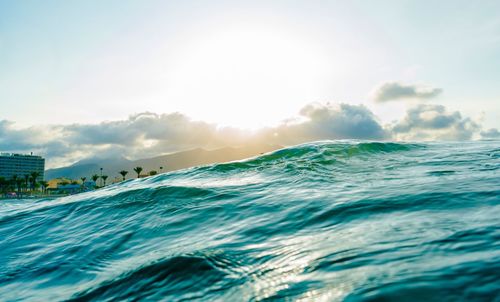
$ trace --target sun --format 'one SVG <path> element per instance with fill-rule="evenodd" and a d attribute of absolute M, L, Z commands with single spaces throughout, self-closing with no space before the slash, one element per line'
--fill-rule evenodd
<path fill-rule="evenodd" d="M 293 33 L 241 27 L 210 32 L 190 40 L 176 56 L 175 62 L 169 66 L 169 77 L 167 82 L 169 98 L 175 99 L 180 105 L 178 109 L 195 118 L 215 122 L 219 124 L 247 128 L 257 128 L 274 124 L 297 113 L 298 109 L 317 92 L 325 71 L 324 54 L 306 39 Z"/>

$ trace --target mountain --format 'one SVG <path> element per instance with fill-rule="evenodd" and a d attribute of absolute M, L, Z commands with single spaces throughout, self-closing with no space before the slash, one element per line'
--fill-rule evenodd
<path fill-rule="evenodd" d="M 99 157 L 95 156 L 97 157 L 89 157 L 72 164 L 71 166 L 94 165 L 93 164 L 105 162 L 108 164 L 122 164 L 125 162 L 129 162 L 131 161 L 122 156 L 118 157 L 108 158 Z"/>
<path fill-rule="evenodd" d="M 155 170 L 160 174 L 160 167 L 163 167 L 162 172 L 177 170 L 197 166 L 239 160 L 251 157 L 282 148 L 281 146 L 267 145 L 250 145 L 242 147 L 227 147 L 214 150 L 207 150 L 199 148 L 150 158 L 135 160 L 129 160 L 125 158 L 88 158 L 66 167 L 45 170 L 45 180 L 62 177 L 73 179 L 80 179 L 80 177 L 86 177 L 90 179 L 91 175 L 96 174 L 100 175 L 100 168 L 103 167 L 103 174 L 108 175 L 111 181 L 116 177 L 122 177 L 117 173 L 123 169 L 129 172 L 126 178 L 134 178 L 136 175 L 132 168 L 139 166 L 143 167 L 143 174 L 147 174 L 150 170 Z"/>

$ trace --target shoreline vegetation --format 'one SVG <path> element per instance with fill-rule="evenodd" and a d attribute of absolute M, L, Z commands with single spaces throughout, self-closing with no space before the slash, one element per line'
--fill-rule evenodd
<path fill-rule="evenodd" d="M 23 199 L 52 198 L 62 197 L 100 189 L 105 187 L 110 184 L 107 183 L 109 176 L 103 173 L 103 168 L 100 168 L 100 174 L 94 174 L 88 178 L 84 176 L 77 180 L 62 178 L 55 179 L 47 181 L 44 180 L 38 181 L 40 174 L 35 172 L 20 177 L 14 174 L 9 180 L 4 177 L 0 177 L 0 200 Z M 153 169 L 146 174 L 141 174 L 144 169 L 139 165 L 132 170 L 136 173 L 136 178 L 142 178 L 157 175 L 163 173 L 164 166 L 159 167 L 159 172 Z M 124 182 L 129 171 L 125 170 L 120 170 L 112 183 Z"/>

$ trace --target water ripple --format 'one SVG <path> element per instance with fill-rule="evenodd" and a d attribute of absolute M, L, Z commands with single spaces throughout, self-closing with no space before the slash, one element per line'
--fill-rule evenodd
<path fill-rule="evenodd" d="M 355 141 L 322 141 L 288 148 L 243 161 L 194 168 L 121 183 L 97 191 L 51 200 L 7 200 L 0 203 L 0 301 L 158 301 L 283 301 L 499 301 L 500 283 L 500 169 L 499 141 L 423 144 Z"/>

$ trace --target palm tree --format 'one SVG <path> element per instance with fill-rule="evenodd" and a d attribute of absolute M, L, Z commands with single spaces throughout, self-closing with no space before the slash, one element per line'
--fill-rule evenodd
<path fill-rule="evenodd" d="M 140 176 L 141 171 L 142 173 L 143 168 L 139 166 L 137 167 L 135 167 L 134 170 L 137 174 L 137 178 L 141 177 Z"/>
<path fill-rule="evenodd" d="M 14 191 L 15 189 L 15 185 L 16 187 L 17 183 L 18 176 L 14 174 L 15 175 L 12 175 L 11 181 L 14 187 Z"/>
<path fill-rule="evenodd" d="M 29 183 L 30 176 L 31 175 L 27 174 L 23 177 L 25 177 L 25 183 L 26 191 L 28 191 L 29 187 L 28 185 Z"/>
<path fill-rule="evenodd" d="M 47 181 L 41 181 L 40 184 L 42 187 L 42 193 L 46 193 L 47 188 L 49 184 L 48 183 Z"/>
<path fill-rule="evenodd" d="M 82 186 L 82 190 L 85 186 L 85 182 L 87 178 L 86 177 L 82 177 L 80 178 L 82 182 L 81 188 Z"/>
<path fill-rule="evenodd" d="M 22 190 L 22 186 L 24 182 L 22 179 L 18 178 L 17 177 L 16 183 L 18 192 L 21 192 Z"/>
<path fill-rule="evenodd" d="M 16 183 L 17 175 L 12 175 L 12 178 L 7 181 L 7 191 L 15 191 L 16 189 Z"/>
<path fill-rule="evenodd" d="M 95 187 L 97 187 L 97 180 L 99 179 L 99 175 L 95 174 L 94 173 L 91 178 L 94 182 Z"/>
<path fill-rule="evenodd" d="M 103 186 L 106 186 L 106 181 L 108 177 L 107 175 L 102 175 L 101 178 L 103 181 Z"/>
<path fill-rule="evenodd" d="M 39 172 L 33 172 L 31 173 L 32 183 L 32 187 L 33 191 L 37 182 L 37 178 L 41 175 L 40 174 Z"/>
<path fill-rule="evenodd" d="M 6 181 L 5 177 L 0 177 L 0 193 L 4 193 L 5 190 L 4 189 L 6 186 L 7 181 Z"/>
<path fill-rule="evenodd" d="M 7 181 L 7 190 L 10 191 L 15 191 L 15 180 L 13 179 L 9 179 L 11 180 Z"/>
<path fill-rule="evenodd" d="M 128 171 L 124 170 L 120 171 L 119 174 L 121 174 L 123 179 L 124 182 L 126 177 L 126 176 L 128 173 Z"/>
<path fill-rule="evenodd" d="M 158 167 L 160 168 L 160 175 L 162 173 L 163 167 L 163 166 Z"/>
<path fill-rule="evenodd" d="M 23 192 L 27 192 L 28 188 L 27 187 L 24 180 L 22 179 L 17 180 L 21 182 L 21 191 Z"/>

